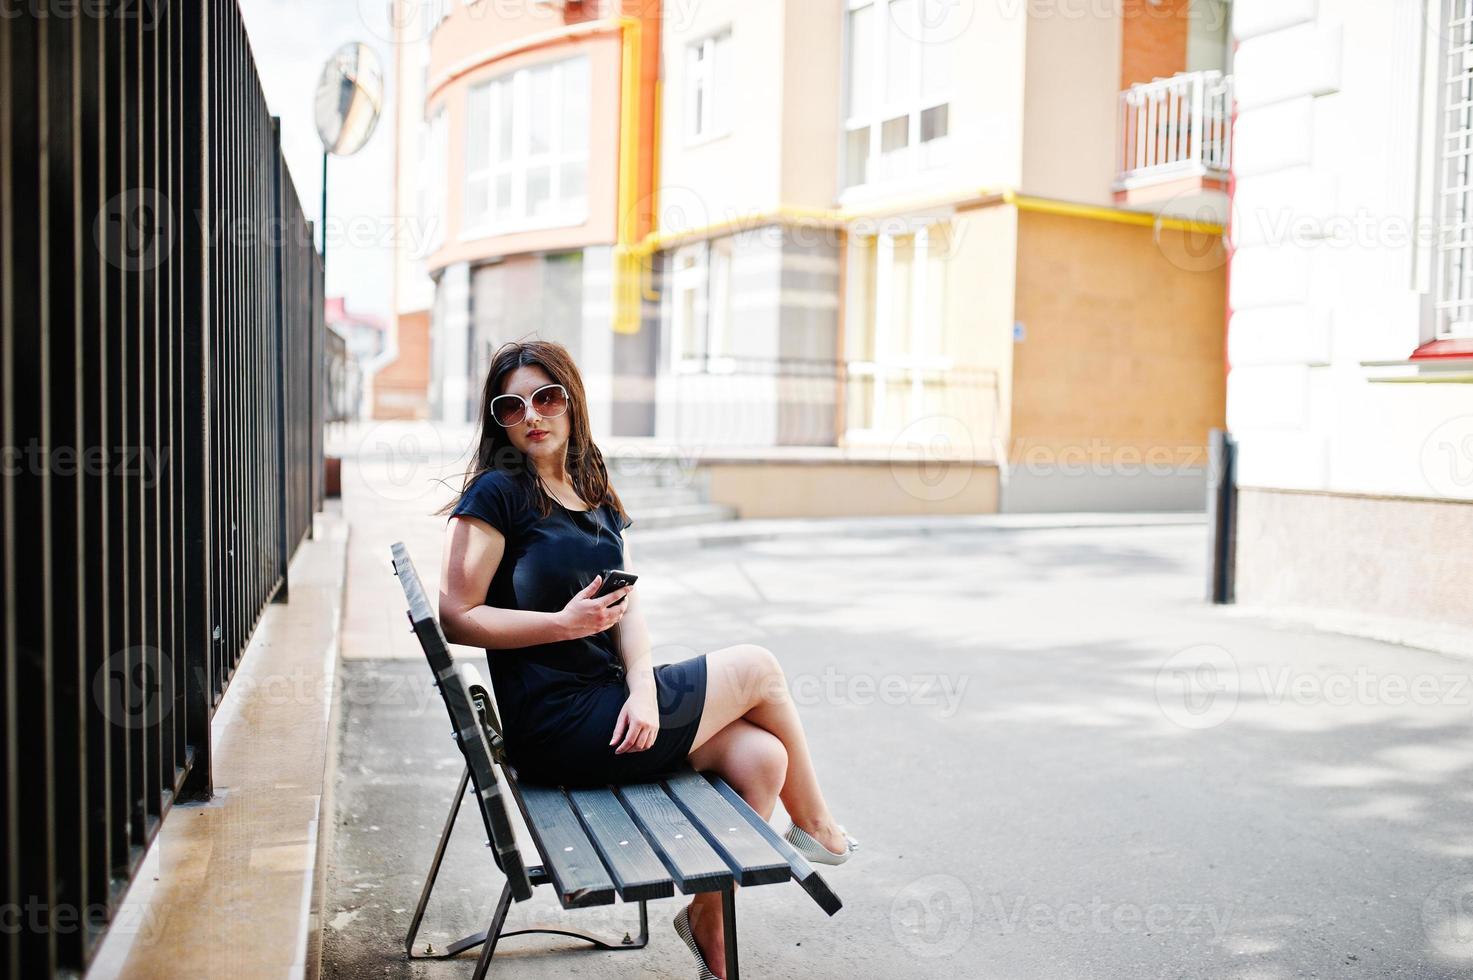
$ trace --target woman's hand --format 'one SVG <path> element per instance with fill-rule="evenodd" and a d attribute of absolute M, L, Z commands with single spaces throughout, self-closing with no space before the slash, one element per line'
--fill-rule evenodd
<path fill-rule="evenodd" d="M 654 744 L 659 730 L 659 715 L 655 690 L 652 686 L 641 687 L 631 692 L 619 714 L 610 744 L 620 743 L 615 750 L 616 754 L 646 750 Z"/>
<path fill-rule="evenodd" d="M 568 639 L 576 639 L 606 630 L 618 623 L 628 607 L 628 602 L 612 605 L 628 594 L 634 586 L 628 585 L 618 589 L 604 597 L 594 598 L 603 581 L 601 575 L 595 575 L 594 579 L 570 600 L 560 614 Z"/>

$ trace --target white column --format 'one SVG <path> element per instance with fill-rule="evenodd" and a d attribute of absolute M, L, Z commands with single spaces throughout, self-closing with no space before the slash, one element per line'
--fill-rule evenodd
<path fill-rule="evenodd" d="M 471 329 L 470 314 L 470 279 L 468 263 L 457 263 L 446 268 L 439 280 L 431 335 L 433 388 L 436 393 L 435 416 L 439 421 L 457 423 L 472 422 L 469 341 Z"/>

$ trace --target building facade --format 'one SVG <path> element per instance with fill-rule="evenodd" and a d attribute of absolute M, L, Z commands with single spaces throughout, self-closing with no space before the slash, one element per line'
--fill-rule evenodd
<path fill-rule="evenodd" d="M 709 468 L 711 493 L 746 514 L 1202 508 L 1207 431 L 1223 424 L 1227 182 L 1232 140 L 1225 0 L 1142 0 L 1116 5 L 960 4 L 934 0 L 705 0 L 701 4 L 585 2 L 518 4 L 516 16 L 477 16 L 479 3 L 449 3 L 430 40 L 426 108 L 430 210 L 443 214 L 444 235 L 427 256 L 436 283 L 432 333 L 439 414 L 465 419 L 488 351 L 501 341 L 534 334 L 568 343 L 583 368 L 604 434 L 671 447 Z M 940 461 L 950 475 L 939 483 L 928 472 Z"/>
<path fill-rule="evenodd" d="M 1384 3 L 1239 0 L 1234 26 L 1239 109 L 1232 228 L 1229 424 L 1239 443 L 1238 598 L 1243 601 L 1350 610 L 1365 614 L 1473 624 L 1468 542 L 1473 536 L 1473 241 L 1473 109 L 1473 6 L 1464 0 L 1390 0 Z"/>
<path fill-rule="evenodd" d="M 622 0 L 507 5 L 489 0 L 396 0 L 395 22 L 412 34 L 400 50 L 401 105 L 419 116 L 403 120 L 396 199 L 418 233 L 402 249 L 400 314 L 429 328 L 430 415 L 446 422 L 473 421 L 490 353 L 503 341 L 536 336 L 568 345 L 585 373 L 597 435 L 644 429 L 639 399 L 615 403 L 613 379 L 623 360 L 641 361 L 648 333 L 616 323 L 613 296 L 620 244 L 646 235 L 654 164 L 652 145 L 658 58 L 658 5 Z M 634 376 L 649 378 L 649 367 L 639 366 Z"/>
<path fill-rule="evenodd" d="M 1068 5 L 961 4 L 914 0 L 758 3 L 712 0 L 665 22 L 659 231 L 662 309 L 656 435 L 689 445 L 837 446 L 899 459 L 909 452 L 975 460 L 994 484 L 993 505 L 1010 510 L 1200 509 L 1203 501 L 1206 436 L 1224 417 L 1225 254 L 1221 240 L 1230 152 L 1227 3 L 1136 3 L 1101 11 Z M 918 510 L 937 505 L 922 493 Z"/>

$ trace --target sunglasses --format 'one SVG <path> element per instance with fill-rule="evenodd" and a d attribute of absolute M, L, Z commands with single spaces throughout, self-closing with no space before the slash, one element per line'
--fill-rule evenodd
<path fill-rule="evenodd" d="M 549 384 L 536 389 L 529 399 L 518 394 L 510 393 L 495 396 L 491 402 L 491 413 L 494 420 L 503 427 L 511 427 L 519 424 L 526 419 L 529 404 L 543 419 L 563 415 L 568 406 L 568 396 L 565 387 L 560 384 Z"/>

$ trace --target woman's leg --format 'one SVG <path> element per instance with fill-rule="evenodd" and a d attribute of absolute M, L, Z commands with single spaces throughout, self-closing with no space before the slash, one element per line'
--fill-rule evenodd
<path fill-rule="evenodd" d="M 792 702 L 781 666 L 772 652 L 758 645 L 740 644 L 707 654 L 707 686 L 702 717 L 688 757 L 696 770 L 715 769 L 763 818 L 770 818 L 777 795 L 795 823 L 837 853 L 845 843 L 823 800 L 796 707 Z M 692 932 L 708 966 L 720 976 L 724 968 L 724 946 L 719 893 L 709 892 L 696 895 L 691 904 L 690 919 Z"/>
<path fill-rule="evenodd" d="M 690 755 L 693 760 L 703 745 L 732 723 L 741 718 L 774 735 L 781 743 L 788 757 L 787 774 L 779 795 L 793 822 L 838 854 L 845 849 L 845 840 L 833 820 L 820 789 L 800 719 L 788 691 L 786 680 L 777 658 L 763 646 L 742 643 L 707 654 L 707 686 L 704 708 Z"/>
<path fill-rule="evenodd" d="M 714 770 L 763 818 L 770 818 L 787 774 L 789 759 L 781 741 L 771 733 L 744 719 L 737 719 L 706 740 L 688 755 L 692 766 L 697 771 Z M 724 972 L 725 955 L 720 892 L 704 892 L 695 896 L 691 904 L 690 917 L 691 930 L 709 967 L 720 977 Z"/>

